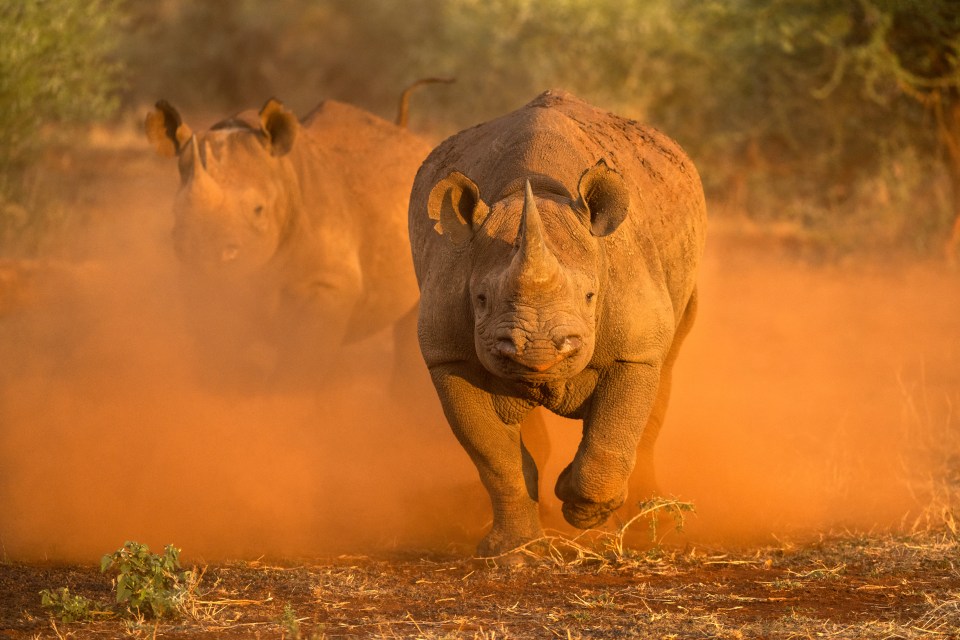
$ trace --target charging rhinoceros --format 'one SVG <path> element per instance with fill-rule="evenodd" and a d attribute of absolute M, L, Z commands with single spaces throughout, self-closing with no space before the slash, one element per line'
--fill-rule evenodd
<path fill-rule="evenodd" d="M 344 343 L 359 340 L 407 318 L 412 354 L 416 354 L 414 331 L 418 294 L 408 249 L 405 211 L 414 174 L 431 147 L 403 128 L 350 105 L 331 100 L 323 101 L 303 122 L 273 98 L 259 112 L 248 111 L 220 122 L 195 136 L 175 108 L 162 100 L 147 117 L 146 134 L 161 155 L 178 156 L 181 182 L 175 202 L 174 245 L 183 268 L 185 288 L 190 292 L 191 315 L 203 329 L 201 341 L 220 346 L 211 352 L 236 355 L 238 366 L 260 367 L 268 378 L 274 369 L 300 368 L 311 375 Z M 259 344 L 261 356 L 243 354 Z"/>
<path fill-rule="evenodd" d="M 704 245 L 706 210 L 698 172 L 679 146 L 657 131 L 596 108 L 563 91 L 548 91 L 517 111 L 449 137 L 427 157 L 414 182 L 409 211 L 411 247 L 421 295 L 418 330 L 420 346 L 449 423 L 476 466 L 493 504 L 493 526 L 477 550 L 482 556 L 503 553 L 542 534 L 538 514 L 537 469 L 520 436 L 519 424 L 537 406 L 583 422 L 582 438 L 573 462 L 561 472 L 555 489 L 567 521 L 580 529 L 599 525 L 626 500 L 628 482 L 636 464 L 635 484 L 645 493 L 655 490 L 651 452 L 667 405 L 672 364 L 695 316 L 697 269 Z"/>

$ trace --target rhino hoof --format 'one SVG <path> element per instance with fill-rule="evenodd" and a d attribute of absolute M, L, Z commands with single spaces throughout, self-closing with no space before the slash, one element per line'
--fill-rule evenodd
<path fill-rule="evenodd" d="M 627 494 L 625 486 L 621 495 L 605 501 L 594 501 L 583 496 L 575 489 L 572 479 L 574 466 L 570 464 L 562 471 L 557 481 L 555 492 L 558 498 L 563 501 L 562 510 L 565 520 L 570 524 L 581 529 L 593 528 L 604 523 L 614 511 L 621 507 L 626 499 Z"/>
<path fill-rule="evenodd" d="M 492 530 L 481 542 L 478 546 L 477 551 L 477 556 L 481 558 L 489 558 L 502 557 L 508 555 L 534 540 L 543 536 L 542 529 L 530 535 L 523 535 L 511 534 L 500 531 Z"/>
<path fill-rule="evenodd" d="M 562 512 L 566 521 L 570 524 L 580 529 L 585 529 L 594 528 L 603 524 L 616 509 L 620 505 L 612 506 L 608 503 L 578 502 L 564 502 L 562 508 Z"/>

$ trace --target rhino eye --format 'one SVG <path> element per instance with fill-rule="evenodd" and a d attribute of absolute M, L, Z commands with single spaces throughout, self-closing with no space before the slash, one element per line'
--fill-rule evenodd
<path fill-rule="evenodd" d="M 478 294 L 476 297 L 478 303 L 482 305 L 486 305 L 487 298 L 485 294 Z"/>
<path fill-rule="evenodd" d="M 595 294 L 594 292 L 588 292 L 585 297 L 586 297 L 586 300 L 588 303 L 593 301 Z"/>
<path fill-rule="evenodd" d="M 256 216 L 260 216 L 263 212 L 263 205 L 258 205 L 253 209 L 254 213 Z"/>

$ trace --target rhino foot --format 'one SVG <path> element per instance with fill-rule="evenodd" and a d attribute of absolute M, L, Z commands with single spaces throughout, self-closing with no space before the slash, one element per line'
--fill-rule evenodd
<path fill-rule="evenodd" d="M 595 501 L 583 496 L 574 488 L 571 479 L 572 464 L 559 475 L 556 487 L 556 495 L 563 501 L 562 512 L 565 519 L 568 523 L 580 529 L 594 528 L 606 522 L 610 515 L 624 504 L 627 495 L 625 490 L 611 500 L 601 501 Z"/>
<path fill-rule="evenodd" d="M 489 558 L 507 555 L 530 542 L 543 536 L 543 530 L 538 526 L 535 528 L 525 532 L 510 531 L 495 526 L 479 544 L 477 550 L 477 556 L 483 558 Z"/>
<path fill-rule="evenodd" d="M 562 512 L 566 521 L 570 524 L 580 529 L 594 528 L 604 523 L 614 511 L 622 505 L 622 501 L 609 503 L 577 502 L 563 502 Z"/>

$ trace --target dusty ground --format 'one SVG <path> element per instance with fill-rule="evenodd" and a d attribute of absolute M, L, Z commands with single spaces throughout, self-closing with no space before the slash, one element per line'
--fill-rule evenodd
<path fill-rule="evenodd" d="M 551 637 L 815 638 L 907 638 L 956 637 L 960 626 L 960 578 L 957 541 L 928 537 L 892 539 L 880 536 L 845 536 L 799 547 L 652 552 L 566 562 L 545 562 L 518 568 L 494 568 L 475 561 L 427 553 L 387 557 L 345 556 L 302 563 L 225 563 L 207 567 L 190 612 L 175 621 L 56 623 L 38 606 L 37 592 L 52 585 L 69 586 L 72 592 L 108 603 L 112 597 L 109 580 L 90 565 L 59 566 L 11 563 L 0 565 L 0 638 L 66 635 L 78 637 L 293 637 L 297 628 L 302 637 L 546 638 Z"/>
<path fill-rule="evenodd" d="M 611 546 L 617 527 L 573 545 L 561 541 L 577 534 L 556 521 L 556 504 L 546 499 L 547 523 L 559 529 L 554 545 L 562 551 L 519 567 L 492 567 L 469 557 L 490 516 L 473 471 L 428 398 L 397 403 L 383 392 L 389 377 L 381 365 L 385 339 L 347 351 L 336 375 L 313 389 L 224 389 L 193 369 L 168 238 L 176 168 L 153 157 L 136 136 L 95 135 L 87 149 L 51 156 L 46 188 L 61 191 L 84 224 L 50 262 L 0 262 L 0 553 L 0 637 L 291 637 L 363 637 L 841 637 L 845 638 L 960 637 L 960 555 L 957 524 L 960 469 L 960 276 L 935 264 L 894 264 L 878 258 L 842 264 L 811 264 L 798 237 L 752 231 L 740 221 L 715 217 L 701 279 L 702 311 L 678 365 L 671 412 L 658 446 L 660 488 L 696 505 L 683 533 L 671 533 L 655 548 L 639 522 L 624 551 Z M 183 547 L 185 563 L 204 572 L 179 619 L 137 622 L 104 616 L 93 623 L 62 623 L 40 607 L 39 590 L 66 587 L 109 608 L 113 595 L 109 577 L 99 574 L 98 558 L 128 540 Z M 576 444 L 576 426 L 553 419 L 554 452 L 543 474 L 545 495 Z"/>

